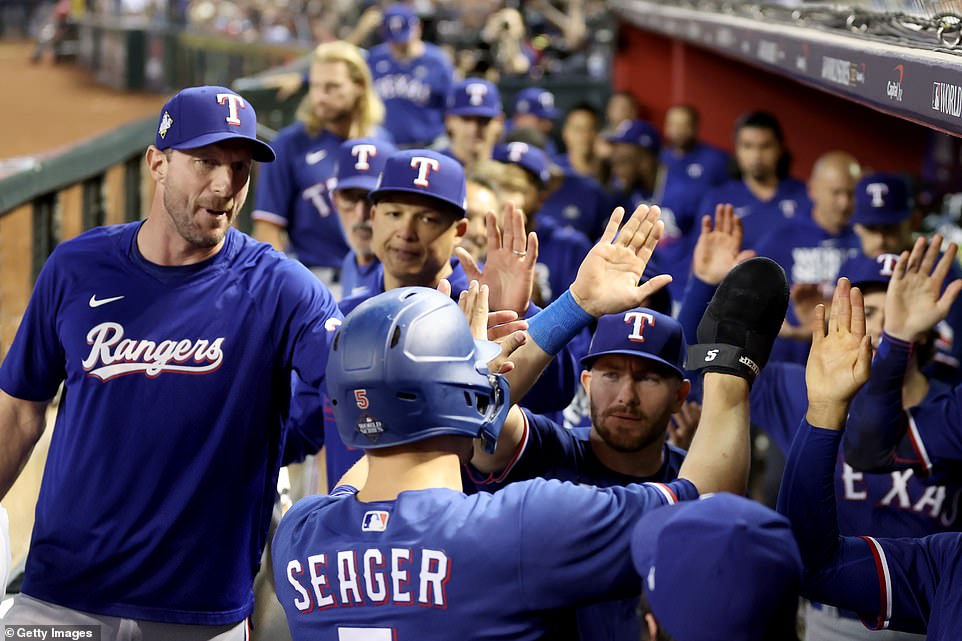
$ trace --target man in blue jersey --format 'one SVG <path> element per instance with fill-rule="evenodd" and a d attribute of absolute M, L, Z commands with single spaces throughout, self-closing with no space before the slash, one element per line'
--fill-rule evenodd
<path fill-rule="evenodd" d="M 743 491 L 747 467 L 747 383 L 725 355 L 726 368 L 706 373 L 706 414 L 677 482 L 598 489 L 540 479 L 514 484 L 495 494 L 463 495 L 460 468 L 474 453 L 473 438 L 481 438 L 491 450 L 503 425 L 525 420 L 513 403 L 524 390 L 523 379 L 533 377 L 558 349 L 593 318 L 630 309 L 668 281 L 664 275 L 638 285 L 661 229 L 655 208 L 642 207 L 619 231 L 623 210 L 617 210 L 600 243 L 592 249 L 570 291 L 532 320 L 528 340 L 513 355 L 512 386 L 485 365 L 500 349 L 472 339 L 486 333 L 486 304 L 474 309 L 470 326 L 453 302 L 431 290 L 405 287 L 359 305 L 335 339 L 328 380 L 342 438 L 366 451 L 366 472 L 355 470 L 331 496 L 307 499 L 292 508 L 278 528 L 273 547 L 277 590 L 295 641 L 317 637 L 394 639 L 507 638 L 522 640 L 543 638 L 556 610 L 606 598 L 636 595 L 641 584 L 630 559 L 630 533 L 636 518 L 650 509 L 710 491 Z M 706 320 L 701 339 L 733 338 L 742 332 L 774 337 L 779 320 L 767 312 L 731 315 L 734 301 L 748 293 L 744 272 L 728 284 Z M 763 282 L 759 302 L 786 298 L 783 283 Z M 730 346 L 713 343 L 702 347 L 724 351 Z"/>
<path fill-rule="evenodd" d="M 956 640 L 962 621 L 959 579 L 962 575 L 962 535 L 954 532 L 931 535 L 921 538 L 878 538 L 871 536 L 844 536 L 839 534 L 832 477 L 849 410 L 853 396 L 872 377 L 872 351 L 858 289 L 850 290 L 844 278 L 836 290 L 826 335 L 824 306 L 818 306 L 813 327 L 813 346 L 806 373 L 810 397 L 808 410 L 793 442 L 779 496 L 778 511 L 789 517 L 805 566 L 802 587 L 802 596 L 854 612 L 868 628 L 924 633 L 930 641 Z M 926 253 L 923 241 L 921 250 L 900 257 L 890 288 L 896 287 L 905 274 L 913 274 L 913 281 L 926 290 L 917 301 L 930 301 L 923 315 L 907 314 L 899 320 L 913 319 L 902 330 L 929 325 L 930 318 L 946 314 L 949 300 L 958 294 L 961 283 L 953 284 L 948 296 L 940 300 L 940 282 L 948 273 L 947 264 L 936 265 L 938 250 Z M 815 403 L 810 391 L 825 377 L 835 381 L 834 388 Z"/>
<path fill-rule="evenodd" d="M 409 5 L 397 3 L 384 10 L 382 29 L 385 42 L 371 49 L 368 61 L 377 93 L 384 102 L 387 112 L 384 125 L 399 147 L 427 147 L 444 133 L 443 121 L 445 102 L 453 82 L 453 66 L 445 53 L 438 46 L 422 41 L 420 21 Z"/>
<path fill-rule="evenodd" d="M 561 130 L 561 137 L 564 144 L 564 154 L 559 154 L 552 159 L 562 167 L 582 176 L 600 181 L 602 174 L 602 163 L 596 152 L 596 148 L 600 127 L 600 113 L 595 106 L 587 102 L 581 102 L 572 107 L 565 115 Z"/>
<path fill-rule="evenodd" d="M 753 249 L 763 234 L 784 220 L 805 214 L 808 208 L 805 183 L 789 176 L 790 160 L 780 122 L 771 113 L 758 111 L 744 114 L 736 121 L 734 137 L 735 160 L 739 177 L 708 191 L 698 207 L 697 214 L 710 214 L 718 203 L 732 203 L 736 215 L 743 219 L 745 248 Z"/>
<path fill-rule="evenodd" d="M 445 114 L 445 124 L 449 144 L 442 152 L 456 159 L 469 171 L 479 163 L 491 159 L 493 149 L 502 132 L 504 115 L 499 91 L 494 84 L 485 80 L 472 78 L 456 84 L 448 96 Z"/>
<path fill-rule="evenodd" d="M 373 90 L 370 73 L 359 49 L 345 42 L 322 43 L 313 53 L 310 71 L 310 88 L 298 111 L 297 122 L 281 131 L 273 142 L 278 158 L 277 162 L 261 167 L 252 216 L 254 223 L 254 236 L 295 257 L 329 285 L 333 284 L 349 247 L 340 223 L 331 203 L 329 182 L 334 176 L 338 148 L 345 139 L 373 136 L 384 115 L 384 107 Z"/>
<path fill-rule="evenodd" d="M 43 431 L 46 406 L 63 382 L 64 388 L 40 494 L 22 590 L 4 621 L 8 625 L 42 623 L 100 625 L 103 639 L 245 639 L 253 601 L 252 584 L 266 539 L 279 469 L 300 446 L 301 454 L 315 452 L 323 442 L 319 424 L 312 433 L 293 433 L 288 420 L 292 371 L 306 384 L 320 391 L 330 342 L 341 316 L 330 292 L 301 265 L 230 227 L 246 198 L 252 161 L 271 162 L 275 152 L 256 138 L 256 115 L 246 99 L 221 86 L 184 89 L 163 106 L 154 143 L 146 152 L 146 164 L 156 188 L 147 219 L 141 222 L 94 229 L 58 246 L 44 265 L 20 328 L 0 370 L 0 497 L 8 491 Z"/>
<path fill-rule="evenodd" d="M 396 148 L 389 143 L 373 138 L 346 140 L 338 150 L 336 170 L 332 193 L 333 204 L 339 216 L 351 250 L 346 256 L 341 267 L 340 284 L 343 297 L 353 296 L 370 290 L 378 280 L 379 263 L 372 247 L 371 206 L 368 195 L 376 187 L 381 171 L 389 156 L 396 152 Z"/>
<path fill-rule="evenodd" d="M 676 191 L 692 191 L 699 202 L 707 190 L 728 180 L 730 158 L 723 150 L 699 141 L 700 114 L 692 105 L 675 105 L 666 112 L 664 127 L 664 145 L 661 152 L 660 159 L 665 171 L 665 193 L 670 194 Z"/>
<path fill-rule="evenodd" d="M 551 157 L 559 152 L 550 136 L 559 113 L 555 106 L 555 97 L 551 92 L 539 87 L 529 87 L 522 90 L 516 95 L 512 117 L 507 129 L 524 128 L 529 128 L 539 131 L 546 139 L 545 150 Z"/>

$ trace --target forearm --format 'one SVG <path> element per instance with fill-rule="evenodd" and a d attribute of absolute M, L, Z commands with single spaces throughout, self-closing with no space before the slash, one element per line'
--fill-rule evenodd
<path fill-rule="evenodd" d="M 4 498 L 20 474 L 27 462 L 33 449 L 43 432 L 45 425 L 45 414 L 46 402 L 33 402 L 15 398 L 0 390 L 0 501 Z"/>
<path fill-rule="evenodd" d="M 710 284 L 701 280 L 696 276 L 692 275 L 685 289 L 678 314 L 678 320 L 682 326 L 686 341 L 690 344 L 694 344 L 696 340 L 697 327 L 717 287 L 717 284 Z"/>
<path fill-rule="evenodd" d="M 907 418 L 902 406 L 902 388 L 912 349 L 910 344 L 884 334 L 871 368 L 871 376 L 865 388 L 852 401 L 851 414 L 844 439 L 845 461 L 857 469 L 867 471 L 891 471 L 895 467 L 897 445 L 906 436 Z"/>
<path fill-rule="evenodd" d="M 748 385 L 747 381 L 739 377 L 709 372 L 704 375 L 704 392 L 701 418 L 690 449 L 679 472 L 679 477 L 687 479 L 695 485 L 700 494 L 725 491 L 741 495 L 746 491 L 750 459 Z"/>

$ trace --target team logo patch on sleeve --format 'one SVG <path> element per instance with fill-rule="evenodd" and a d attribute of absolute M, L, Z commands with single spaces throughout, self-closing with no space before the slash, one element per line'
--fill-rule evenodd
<path fill-rule="evenodd" d="M 382 532 L 386 530 L 390 514 L 385 511 L 377 510 L 367 512 L 363 515 L 362 524 L 362 532 Z"/>

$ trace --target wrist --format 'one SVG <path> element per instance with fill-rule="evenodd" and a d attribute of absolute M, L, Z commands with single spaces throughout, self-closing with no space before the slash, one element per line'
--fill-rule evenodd
<path fill-rule="evenodd" d="M 848 401 L 811 401 L 810 399 L 806 416 L 806 421 L 812 426 L 826 429 L 837 430 L 841 430 L 844 426 L 847 418 L 849 405 Z"/>
<path fill-rule="evenodd" d="M 554 355 L 561 351 L 569 341 L 592 322 L 593 317 L 578 304 L 569 290 L 530 320 L 528 330 L 528 335 L 541 349 L 548 354 Z"/>
<path fill-rule="evenodd" d="M 914 343 L 918 341 L 925 332 L 916 332 L 904 327 L 899 327 L 883 326 L 883 335 L 887 335 L 891 338 L 907 343 Z"/>
<path fill-rule="evenodd" d="M 582 296 L 577 290 L 576 283 L 573 283 L 567 292 L 570 296 L 575 304 L 583 311 L 591 316 L 595 319 L 599 318 L 604 315 L 604 312 L 598 310 L 591 305 L 587 296 Z"/>

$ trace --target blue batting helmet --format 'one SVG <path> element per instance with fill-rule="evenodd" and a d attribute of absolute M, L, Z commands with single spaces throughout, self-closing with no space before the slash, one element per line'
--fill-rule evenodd
<path fill-rule="evenodd" d="M 389 291 L 365 301 L 347 316 L 335 335 L 327 368 L 327 386 L 340 436 L 348 447 L 375 449 L 408 443 L 446 434 L 483 438 L 489 451 L 493 450 L 509 408 L 509 390 L 505 377 L 489 373 L 487 363 L 501 351 L 494 342 L 474 339 L 464 314 L 454 301 L 433 289 L 421 287 L 406 287 Z"/>

